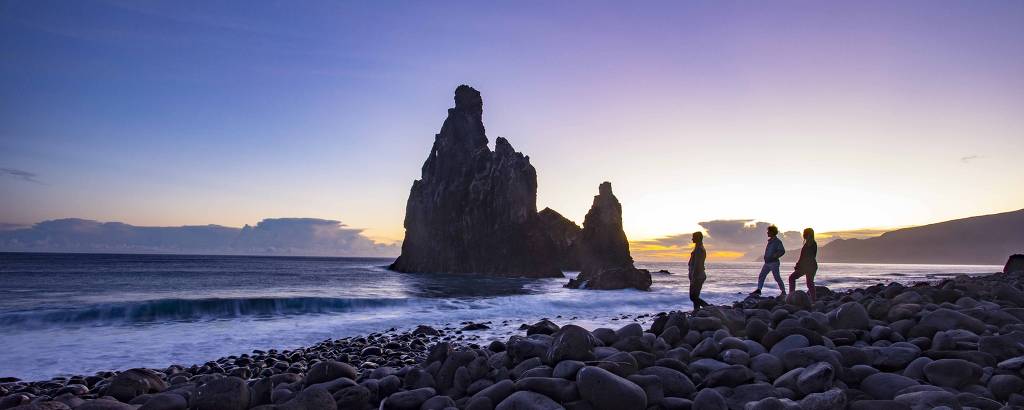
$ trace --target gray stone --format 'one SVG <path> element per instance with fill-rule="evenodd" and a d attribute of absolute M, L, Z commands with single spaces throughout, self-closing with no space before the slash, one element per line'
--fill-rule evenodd
<path fill-rule="evenodd" d="M 591 404 L 596 409 L 602 410 L 629 409 L 642 409 L 647 407 L 646 394 L 643 389 L 631 382 L 599 367 L 587 366 L 580 370 L 577 376 L 577 386 L 581 397 Z"/>
<path fill-rule="evenodd" d="M 919 392 L 909 393 L 900 395 L 894 398 L 895 401 L 910 406 L 911 410 L 930 410 L 940 406 L 947 406 L 954 409 L 960 409 L 961 407 L 954 394 L 944 391 L 921 391 Z"/>
<path fill-rule="evenodd" d="M 693 401 L 693 409 L 706 410 L 728 410 L 728 406 L 724 397 L 717 391 L 711 388 L 706 388 L 698 392 Z"/>
<path fill-rule="evenodd" d="M 453 399 L 447 396 L 434 396 L 423 403 L 420 408 L 422 410 L 442 410 L 450 408 L 454 408 L 458 406 Z"/>
<path fill-rule="evenodd" d="M 832 327 L 836 329 L 859 329 L 866 330 L 870 328 L 870 319 L 866 309 L 860 303 L 854 302 L 847 302 L 840 306 L 834 313 L 834 318 L 832 321 Z"/>
<path fill-rule="evenodd" d="M 552 377 L 563 378 L 569 380 L 575 380 L 577 372 L 586 365 L 582 361 L 568 360 L 563 360 L 555 366 L 552 372 Z"/>
<path fill-rule="evenodd" d="M 809 394 L 799 401 L 799 405 L 802 410 L 825 410 L 844 409 L 846 406 L 846 394 L 840 389 L 834 388 L 824 392 Z"/>
<path fill-rule="evenodd" d="M 510 380 L 506 379 L 495 383 L 472 396 L 474 400 L 479 397 L 487 397 L 491 403 L 499 403 L 514 392 L 514 383 Z"/>
<path fill-rule="evenodd" d="M 381 410 L 413 410 L 418 409 L 430 398 L 436 395 L 436 391 L 430 387 L 397 392 L 389 396 L 382 401 L 381 406 Z"/>
<path fill-rule="evenodd" d="M 198 388 L 191 407 L 197 410 L 243 410 L 249 408 L 250 394 L 246 381 L 236 377 L 224 377 L 212 380 Z"/>
<path fill-rule="evenodd" d="M 797 379 L 797 386 L 802 393 L 807 394 L 824 392 L 832 387 L 835 374 L 835 370 L 830 363 L 823 362 L 818 362 L 807 367 L 800 374 Z"/>
<path fill-rule="evenodd" d="M 705 377 L 703 382 L 707 387 L 725 386 L 734 387 L 738 385 L 746 383 L 754 379 L 754 372 L 744 366 L 738 365 L 732 365 L 719 369 L 712 372 Z"/>
<path fill-rule="evenodd" d="M 517 391 L 529 391 L 545 395 L 560 402 L 565 402 L 574 401 L 579 399 L 579 395 L 575 382 L 560 378 L 532 377 L 528 377 L 517 380 L 514 386 Z"/>
<path fill-rule="evenodd" d="M 566 325 L 555 333 L 551 344 L 545 355 L 546 359 L 545 362 L 552 365 L 556 364 L 564 360 L 575 360 L 586 361 L 595 359 L 593 348 L 600 342 L 587 330 L 575 325 Z"/>
<path fill-rule="evenodd" d="M 1007 401 L 1012 394 L 1017 393 L 1024 392 L 1024 379 L 1014 375 L 993 375 L 988 382 L 988 388 L 991 392 L 993 396 L 1001 401 Z"/>
<path fill-rule="evenodd" d="M 321 383 L 344 377 L 355 381 L 359 377 L 356 369 L 346 363 L 335 361 L 322 361 L 311 366 L 305 377 L 305 384 L 309 385 Z"/>
<path fill-rule="evenodd" d="M 976 364 L 960 359 L 940 359 L 927 364 L 924 368 L 924 373 L 930 383 L 938 386 L 954 388 L 958 389 L 968 385 L 977 384 L 980 380 L 982 373 L 981 367 Z"/>
<path fill-rule="evenodd" d="M 783 373 L 784 369 L 780 358 L 771 354 L 760 354 L 752 358 L 750 362 L 750 368 L 756 372 L 760 373 L 766 376 L 769 380 L 773 380 Z"/>
<path fill-rule="evenodd" d="M 495 407 L 495 410 L 560 410 L 564 408 L 547 396 L 529 391 L 517 391 L 509 396 Z"/>
<path fill-rule="evenodd" d="M 336 402 L 331 393 L 321 387 L 311 387 L 303 390 L 297 394 L 295 398 L 281 405 L 275 407 L 276 410 L 336 410 L 337 406 Z"/>
<path fill-rule="evenodd" d="M 860 389 L 870 396 L 876 399 L 887 400 L 891 400 L 895 398 L 895 393 L 907 387 L 911 386 L 918 385 L 917 381 L 901 375 L 893 373 L 877 373 L 866 377 L 860 384 Z"/>
<path fill-rule="evenodd" d="M 773 355 L 780 358 L 786 352 L 794 349 L 807 347 L 810 345 L 809 341 L 804 335 L 794 334 L 786 337 L 772 346 L 769 352 Z"/>
<path fill-rule="evenodd" d="M 134 368 L 115 375 L 103 393 L 124 402 L 127 402 L 140 395 L 145 394 L 158 393 L 167 389 L 168 385 L 163 380 L 160 373 L 154 371 L 149 369 L 139 368 Z"/>
<path fill-rule="evenodd" d="M 695 386 L 690 378 L 685 374 L 674 369 L 660 366 L 653 366 L 641 370 L 639 374 L 656 376 L 661 380 L 664 396 L 671 397 L 688 398 L 695 390 Z"/>

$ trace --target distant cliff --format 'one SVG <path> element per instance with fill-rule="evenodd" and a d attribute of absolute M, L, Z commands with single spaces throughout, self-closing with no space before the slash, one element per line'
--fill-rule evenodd
<path fill-rule="evenodd" d="M 877 237 L 865 239 L 837 239 L 819 248 L 818 259 L 823 262 L 954 264 L 981 264 L 1002 265 L 1010 254 L 1024 252 L 1024 209 L 1010 212 L 972 217 L 887 232 Z M 799 254 L 799 248 L 791 251 Z"/>

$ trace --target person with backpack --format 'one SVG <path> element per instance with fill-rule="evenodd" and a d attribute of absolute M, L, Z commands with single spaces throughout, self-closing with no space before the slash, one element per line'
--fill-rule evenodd
<path fill-rule="evenodd" d="M 778 237 L 779 232 L 777 226 L 771 225 L 767 229 L 768 240 L 763 258 L 764 263 L 759 274 L 758 285 L 756 290 L 751 293 L 752 296 L 760 296 L 768 272 L 772 273 L 780 289 L 782 297 L 786 295 L 786 289 L 780 274 L 780 259 L 785 253 L 785 249 L 782 242 Z"/>

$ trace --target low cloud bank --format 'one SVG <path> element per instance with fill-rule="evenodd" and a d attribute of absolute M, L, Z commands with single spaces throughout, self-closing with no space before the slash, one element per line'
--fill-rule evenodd
<path fill-rule="evenodd" d="M 45 221 L 25 228 L 0 230 L 0 251 L 13 252 L 54 252 L 226 254 L 313 256 L 365 256 L 394 257 L 399 253 L 400 245 L 378 243 L 364 236 L 361 229 L 350 228 L 339 221 L 310 218 L 287 218 L 265 219 L 255 225 L 238 228 L 215 225 L 168 227 L 145 227 L 116 222 L 102 222 L 91 220 L 71 218 Z"/>
<path fill-rule="evenodd" d="M 759 261 L 762 255 L 767 241 L 766 230 L 771 223 L 757 221 L 750 219 L 699 221 L 705 236 L 704 242 L 709 254 L 709 259 L 722 260 Z M 682 233 L 649 240 L 631 242 L 631 252 L 636 260 L 673 260 L 686 259 L 692 248 L 691 237 L 692 233 Z M 837 232 L 819 233 L 815 236 L 820 247 L 833 239 L 851 238 L 866 238 L 881 235 L 885 230 L 871 229 Z M 787 250 L 787 259 L 798 254 L 803 241 L 800 231 L 782 231 L 779 235 Z"/>

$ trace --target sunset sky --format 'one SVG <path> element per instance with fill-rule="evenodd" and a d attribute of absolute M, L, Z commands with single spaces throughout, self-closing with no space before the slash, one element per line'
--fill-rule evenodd
<path fill-rule="evenodd" d="M 691 231 L 769 221 L 788 231 L 813 226 L 819 232 L 906 226 L 1024 208 L 1024 8 L 1022 1 L 696 2 L 404 2 L 0 1 L 0 223 L 23 224 L 70 217 L 156 226 L 217 224 L 236 227 L 273 217 L 306 217 L 338 220 L 382 243 L 402 240 L 405 200 L 460 84 L 469 84 L 483 92 L 485 124 L 491 141 L 501 135 L 531 159 L 539 174 L 538 208 L 549 207 L 580 223 L 601 181 L 611 181 L 624 209 L 624 222 L 629 239 L 648 246 L 677 243 Z"/>

